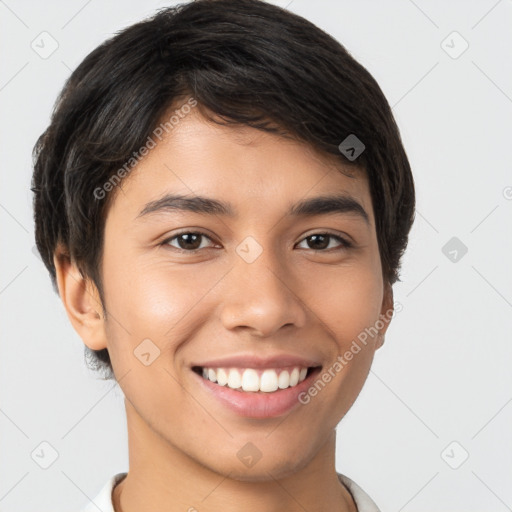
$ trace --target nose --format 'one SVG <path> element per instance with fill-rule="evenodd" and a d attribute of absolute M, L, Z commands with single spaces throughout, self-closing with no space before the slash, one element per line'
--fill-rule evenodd
<path fill-rule="evenodd" d="M 304 327 L 306 320 L 306 307 L 294 289 L 292 274 L 269 250 L 264 250 L 257 260 L 249 264 L 241 258 L 236 258 L 235 266 L 223 282 L 224 289 L 222 295 L 221 320 L 225 328 L 230 330 L 243 329 L 249 330 L 254 336 L 265 337 L 271 336 L 285 326 Z"/>

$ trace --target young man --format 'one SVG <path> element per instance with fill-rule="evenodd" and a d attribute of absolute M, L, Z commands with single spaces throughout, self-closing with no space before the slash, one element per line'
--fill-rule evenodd
<path fill-rule="evenodd" d="M 165 511 L 318 511 L 371 512 L 379 509 L 358 485 L 335 469 L 335 429 L 358 396 L 368 374 L 375 351 L 381 346 L 394 309 L 392 289 L 414 217 L 414 188 L 410 168 L 390 107 L 374 79 L 338 42 L 307 21 L 291 13 L 258 0 L 199 0 L 164 10 L 152 18 L 128 28 L 93 51 L 73 73 L 60 96 L 50 125 L 36 145 L 33 185 L 37 245 L 71 320 L 97 367 L 119 383 L 125 396 L 129 442 L 130 471 L 113 476 L 86 510 L 125 512 Z"/>

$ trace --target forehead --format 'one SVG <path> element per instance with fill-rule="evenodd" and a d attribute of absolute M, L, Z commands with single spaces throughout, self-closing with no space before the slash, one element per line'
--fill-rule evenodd
<path fill-rule="evenodd" d="M 183 117 L 139 162 L 122 181 L 115 192 L 112 208 L 132 218 L 141 212 L 143 206 L 169 193 L 192 196 L 196 195 L 221 199 L 232 204 L 237 215 L 246 215 L 280 214 L 292 204 L 302 199 L 322 195 L 344 194 L 357 200 L 368 214 L 369 220 L 373 224 L 373 214 L 366 175 L 363 169 L 342 162 L 341 157 L 320 153 L 307 144 L 246 126 L 234 125 L 221 125 L 211 122 L 194 109 Z"/>

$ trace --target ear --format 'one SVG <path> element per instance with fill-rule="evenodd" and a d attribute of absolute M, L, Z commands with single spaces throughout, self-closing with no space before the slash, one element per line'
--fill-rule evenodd
<path fill-rule="evenodd" d="M 75 330 L 86 345 L 93 350 L 99 350 L 107 348 L 106 336 L 104 323 L 103 310 L 100 297 L 97 288 L 91 280 L 83 277 L 82 273 L 72 261 L 66 248 L 59 246 L 54 253 L 54 261 L 59 294 L 66 310 L 68 316 Z"/>
<path fill-rule="evenodd" d="M 379 325 L 383 325 L 379 329 L 379 333 L 376 342 L 375 350 L 379 348 L 383 345 L 385 338 L 385 334 L 388 328 L 392 318 L 394 311 L 394 304 L 393 291 L 392 287 L 389 283 L 385 283 L 383 298 L 379 320 Z"/>

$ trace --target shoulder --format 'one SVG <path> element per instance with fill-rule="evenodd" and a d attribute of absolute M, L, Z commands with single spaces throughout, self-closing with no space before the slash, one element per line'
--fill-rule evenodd
<path fill-rule="evenodd" d="M 113 507 L 112 498 L 112 491 L 116 484 L 120 482 L 128 473 L 118 473 L 110 478 L 104 485 L 94 499 L 82 508 L 79 512 L 115 512 Z"/>
<path fill-rule="evenodd" d="M 366 492 L 358 485 L 348 477 L 337 472 L 339 479 L 345 486 L 351 494 L 357 507 L 358 512 L 380 512 L 379 508 Z"/>

